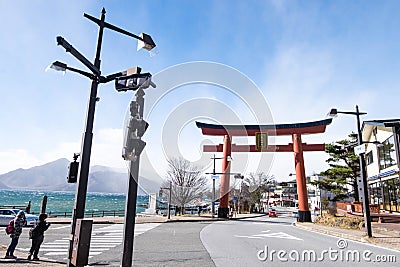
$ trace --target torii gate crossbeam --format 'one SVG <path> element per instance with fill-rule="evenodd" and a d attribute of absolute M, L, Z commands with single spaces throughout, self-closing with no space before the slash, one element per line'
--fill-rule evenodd
<path fill-rule="evenodd" d="M 223 152 L 223 157 L 222 168 L 223 174 L 221 178 L 220 195 L 220 203 L 218 213 L 218 218 L 227 218 L 229 214 L 229 191 L 230 169 L 230 163 L 227 159 L 231 156 L 231 152 L 294 152 L 296 176 L 297 190 L 299 202 L 299 221 L 304 222 L 311 222 L 311 213 L 308 206 L 308 200 L 304 162 L 303 151 L 325 151 L 325 144 L 310 144 L 302 143 L 301 135 L 310 134 L 324 133 L 327 125 L 331 123 L 333 119 L 325 119 L 325 120 L 303 123 L 287 124 L 265 125 L 219 125 L 196 122 L 197 127 L 201 128 L 203 135 L 224 136 L 224 143 L 217 145 L 206 145 L 202 148 L 204 152 Z M 258 151 L 255 145 L 236 145 L 231 142 L 233 136 L 254 136 L 260 132 L 266 132 L 270 136 L 291 135 L 294 142 L 286 145 L 268 145 L 268 149 Z"/>

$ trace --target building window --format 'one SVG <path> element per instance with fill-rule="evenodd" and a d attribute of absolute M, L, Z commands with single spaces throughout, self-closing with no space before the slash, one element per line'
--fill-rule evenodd
<path fill-rule="evenodd" d="M 366 165 L 369 165 L 373 163 L 373 155 L 371 150 L 370 152 L 369 152 L 365 155 Z"/>
<path fill-rule="evenodd" d="M 379 148 L 380 170 L 385 169 L 396 164 L 396 155 L 394 141 L 394 137 L 392 136 L 383 142 L 381 147 L 379 147 Z"/>

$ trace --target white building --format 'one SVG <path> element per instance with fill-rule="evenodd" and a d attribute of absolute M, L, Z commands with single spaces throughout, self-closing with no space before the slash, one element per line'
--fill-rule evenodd
<path fill-rule="evenodd" d="M 400 119 L 394 119 L 390 120 L 382 120 L 364 121 L 362 128 L 362 139 L 366 146 L 365 153 L 366 169 L 369 189 L 370 201 L 371 204 L 379 204 L 381 210 L 392 212 L 400 212 L 400 202 L 399 157 L 399 145 L 400 123 Z"/>

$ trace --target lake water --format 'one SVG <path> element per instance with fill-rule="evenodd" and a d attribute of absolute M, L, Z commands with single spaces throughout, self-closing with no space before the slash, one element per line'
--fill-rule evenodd
<path fill-rule="evenodd" d="M 31 201 L 31 213 L 37 214 L 40 212 L 43 196 L 47 195 L 47 200 L 46 213 L 66 213 L 70 215 L 74 206 L 75 192 L 64 192 L 42 191 L 0 190 L 0 207 L 13 205 L 18 206 L 27 206 L 29 201 Z M 107 211 L 119 211 L 122 215 L 125 208 L 126 197 L 125 194 L 105 193 L 94 193 L 88 192 L 86 199 L 85 213 Z M 137 205 L 136 212 L 139 213 L 145 211 L 148 203 L 148 196 L 137 196 Z"/>

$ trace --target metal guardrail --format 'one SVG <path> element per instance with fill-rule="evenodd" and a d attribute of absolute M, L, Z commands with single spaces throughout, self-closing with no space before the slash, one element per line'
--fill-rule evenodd
<path fill-rule="evenodd" d="M 0 209 L 17 209 L 24 210 L 25 212 L 26 206 L 27 205 L 2 205 L 1 204 Z"/>
<path fill-rule="evenodd" d="M 86 218 L 91 217 L 105 217 L 107 216 L 118 217 L 126 215 L 124 210 L 107 210 L 97 211 L 91 210 L 93 211 L 87 211 L 85 212 L 85 216 Z M 63 217 L 65 218 L 72 217 L 72 213 L 71 211 L 67 212 L 51 212 L 51 211 L 47 213 L 49 217 Z"/>

